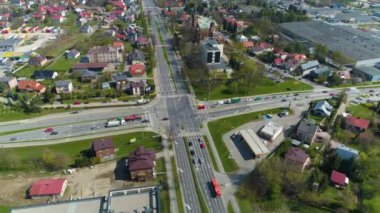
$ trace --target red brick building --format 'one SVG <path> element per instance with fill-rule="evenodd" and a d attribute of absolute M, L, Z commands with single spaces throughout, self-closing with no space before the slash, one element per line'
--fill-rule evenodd
<path fill-rule="evenodd" d="M 131 180 L 134 181 L 146 181 L 155 178 L 156 174 L 155 169 L 155 161 L 156 157 L 155 155 L 155 151 L 151 150 L 145 150 L 144 147 L 140 146 L 133 152 L 132 153 L 128 161 L 128 167 L 130 174 Z"/>
<path fill-rule="evenodd" d="M 113 143 L 111 139 L 106 139 L 102 138 L 102 139 L 97 140 L 92 143 L 92 151 L 94 152 L 95 156 L 100 158 L 101 159 L 107 159 L 114 158 L 115 156 L 114 147 Z"/>

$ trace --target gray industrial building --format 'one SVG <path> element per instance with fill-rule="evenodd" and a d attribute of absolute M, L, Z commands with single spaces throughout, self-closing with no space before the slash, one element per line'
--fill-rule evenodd
<path fill-rule="evenodd" d="M 347 26 L 335 25 L 331 25 L 321 21 L 309 21 L 307 22 L 292 22 L 280 24 L 280 28 L 283 34 L 291 38 L 291 39 L 309 42 L 315 44 L 321 44 L 326 46 L 333 51 L 339 51 L 358 62 L 368 61 L 380 58 L 380 35 L 376 34 L 376 32 L 369 32 L 356 29 Z"/>

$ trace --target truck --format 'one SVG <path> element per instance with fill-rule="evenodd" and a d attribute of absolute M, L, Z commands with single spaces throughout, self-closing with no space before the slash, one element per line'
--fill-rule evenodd
<path fill-rule="evenodd" d="M 239 98 L 230 98 L 232 99 L 227 99 L 225 102 L 225 104 L 232 104 L 239 103 L 241 99 Z"/>
<path fill-rule="evenodd" d="M 114 127 L 118 126 L 125 125 L 125 120 L 123 119 L 121 120 L 113 120 L 107 121 L 106 125 L 104 126 L 108 128 L 109 127 Z"/>

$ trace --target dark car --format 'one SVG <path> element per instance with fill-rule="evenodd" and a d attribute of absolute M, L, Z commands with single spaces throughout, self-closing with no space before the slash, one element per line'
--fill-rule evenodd
<path fill-rule="evenodd" d="M 169 118 L 165 117 L 161 119 L 164 121 L 169 120 L 167 119 Z"/>
<path fill-rule="evenodd" d="M 49 134 L 51 135 L 57 135 L 59 133 L 55 131 L 54 131 Z"/>
<path fill-rule="evenodd" d="M 145 120 L 147 119 L 140 121 L 143 123 L 148 123 L 149 121 L 150 120 Z"/>
<path fill-rule="evenodd" d="M 328 91 L 324 90 L 326 91 L 321 92 L 324 93 L 328 93 Z"/>
<path fill-rule="evenodd" d="M 190 150 L 190 154 L 193 155 L 195 154 L 194 150 Z"/>
<path fill-rule="evenodd" d="M 202 164 L 202 161 L 200 157 L 198 160 L 199 164 Z"/>
<path fill-rule="evenodd" d="M 69 114 L 78 114 L 80 112 L 76 111 L 74 111 Z"/>
<path fill-rule="evenodd" d="M 193 143 L 191 141 L 188 143 L 190 147 L 191 145 L 192 147 Z"/>
<path fill-rule="evenodd" d="M 287 102 L 287 99 L 282 99 L 282 102 Z"/>
<path fill-rule="evenodd" d="M 199 141 L 197 142 L 202 142 L 200 138 L 196 139 Z"/>

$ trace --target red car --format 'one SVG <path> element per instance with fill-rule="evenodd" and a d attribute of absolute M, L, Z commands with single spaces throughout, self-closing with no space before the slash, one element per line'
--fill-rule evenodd
<path fill-rule="evenodd" d="M 205 109 L 205 105 L 198 105 L 197 109 L 198 108 L 200 110 L 201 110 Z"/>
<path fill-rule="evenodd" d="M 205 148 L 205 144 L 203 143 L 201 143 L 200 146 L 203 150 Z"/>
<path fill-rule="evenodd" d="M 80 105 L 82 103 L 80 101 L 76 101 L 72 104 L 76 105 Z"/>
<path fill-rule="evenodd" d="M 51 127 L 47 128 L 43 131 L 46 133 L 50 133 L 54 131 L 55 130 Z"/>

